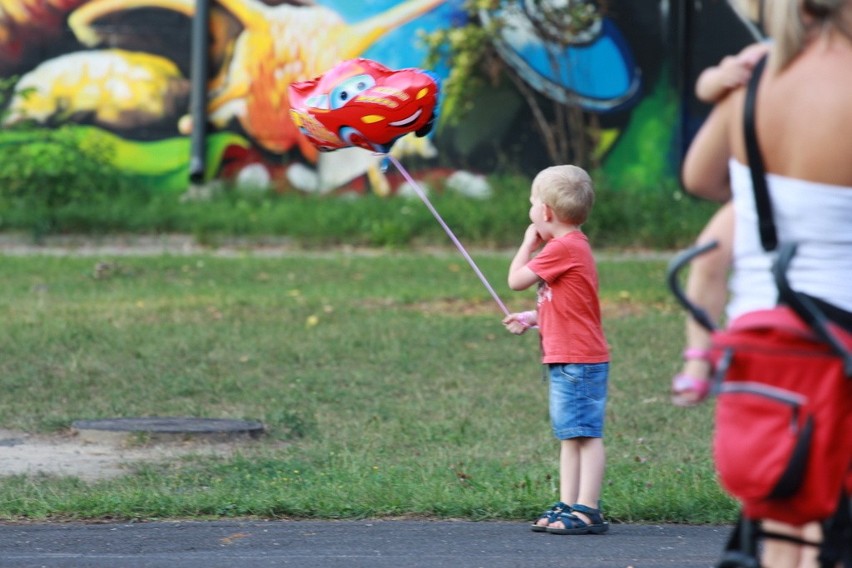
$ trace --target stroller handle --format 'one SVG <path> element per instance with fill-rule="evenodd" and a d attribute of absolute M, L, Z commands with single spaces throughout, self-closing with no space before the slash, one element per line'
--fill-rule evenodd
<path fill-rule="evenodd" d="M 679 253 L 670 260 L 667 270 L 666 280 L 669 288 L 676 299 L 687 311 L 690 315 L 697 323 L 711 332 L 715 330 L 716 326 L 712 320 L 705 311 L 687 298 L 680 285 L 679 276 L 680 271 L 695 258 L 717 247 L 719 243 L 715 240 L 704 244 L 691 247 Z"/>
<path fill-rule="evenodd" d="M 779 300 L 789 306 L 800 318 L 807 323 L 822 340 L 829 344 L 832 348 L 843 360 L 844 372 L 847 378 L 852 378 L 852 354 L 827 325 L 830 320 L 810 296 L 796 291 L 791 287 L 787 276 L 787 272 L 797 249 L 797 243 L 793 242 L 782 243 L 772 267 L 772 271 L 779 294 Z"/>

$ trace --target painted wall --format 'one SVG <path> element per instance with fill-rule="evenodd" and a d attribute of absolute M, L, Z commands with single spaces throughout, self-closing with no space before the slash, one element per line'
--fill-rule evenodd
<path fill-rule="evenodd" d="M 316 77 L 344 58 L 365 57 L 395 68 L 424 67 L 426 53 L 417 34 L 464 23 L 463 0 L 294 0 L 264 3 L 260 0 L 217 0 L 211 5 L 206 150 L 206 179 L 235 179 L 283 191 L 330 192 L 345 188 L 389 194 L 396 190 L 396 181 L 385 177 L 374 154 L 355 148 L 320 155 L 304 139 L 290 119 L 286 88 L 291 82 Z M 0 5 L 0 75 L 6 82 L 0 141 L 15 127 L 18 142 L 21 132 L 72 124 L 82 137 L 105 138 L 116 146 L 115 163 L 126 172 L 169 193 L 187 190 L 192 120 L 189 114 L 191 31 L 194 0 L 1 0 Z M 498 52 L 543 99 L 576 100 L 596 116 L 604 134 L 597 149 L 605 171 L 619 183 L 647 186 L 664 177 L 673 179 L 684 147 L 707 110 L 690 96 L 696 72 L 752 40 L 748 30 L 722 0 L 671 2 L 667 0 L 610 0 L 607 16 L 590 27 L 580 42 L 557 50 L 558 69 L 548 64 L 547 53 L 557 49 L 529 25 L 529 16 L 509 2 L 481 18 L 502 17 L 511 22 L 497 43 Z M 405 138 L 395 143 L 394 152 L 421 171 L 469 169 L 486 173 L 499 166 L 531 173 L 548 164 L 529 110 L 516 90 L 505 87 L 483 95 L 460 125 L 437 129 L 427 138 Z M 446 76 L 447 69 L 433 69 L 438 76 Z"/>

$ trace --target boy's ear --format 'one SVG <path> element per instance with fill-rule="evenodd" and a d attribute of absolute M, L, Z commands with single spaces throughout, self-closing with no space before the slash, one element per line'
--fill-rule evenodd
<path fill-rule="evenodd" d="M 543 203 L 541 205 L 543 209 L 543 219 L 548 222 L 552 221 L 553 219 L 553 211 L 547 204 Z"/>

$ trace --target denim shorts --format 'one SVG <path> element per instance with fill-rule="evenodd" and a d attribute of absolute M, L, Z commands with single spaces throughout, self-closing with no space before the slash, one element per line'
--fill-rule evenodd
<path fill-rule="evenodd" d="M 609 363 L 597 363 L 593 364 L 550 364 L 546 366 L 549 376 L 549 403 L 551 423 L 555 437 L 561 440 L 582 437 L 601 438 L 603 435 Z"/>

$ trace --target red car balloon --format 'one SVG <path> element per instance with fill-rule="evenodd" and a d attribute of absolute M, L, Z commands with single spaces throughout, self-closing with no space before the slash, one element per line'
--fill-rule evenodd
<path fill-rule="evenodd" d="M 429 133 L 435 120 L 439 86 L 437 78 L 427 71 L 412 68 L 393 70 L 371 60 L 359 58 L 344 61 L 316 79 L 292 83 L 289 88 L 290 111 L 292 120 L 309 141 L 321 151 L 330 151 L 346 147 L 359 147 L 386 154 L 398 138 L 412 132 L 421 137 Z"/>

